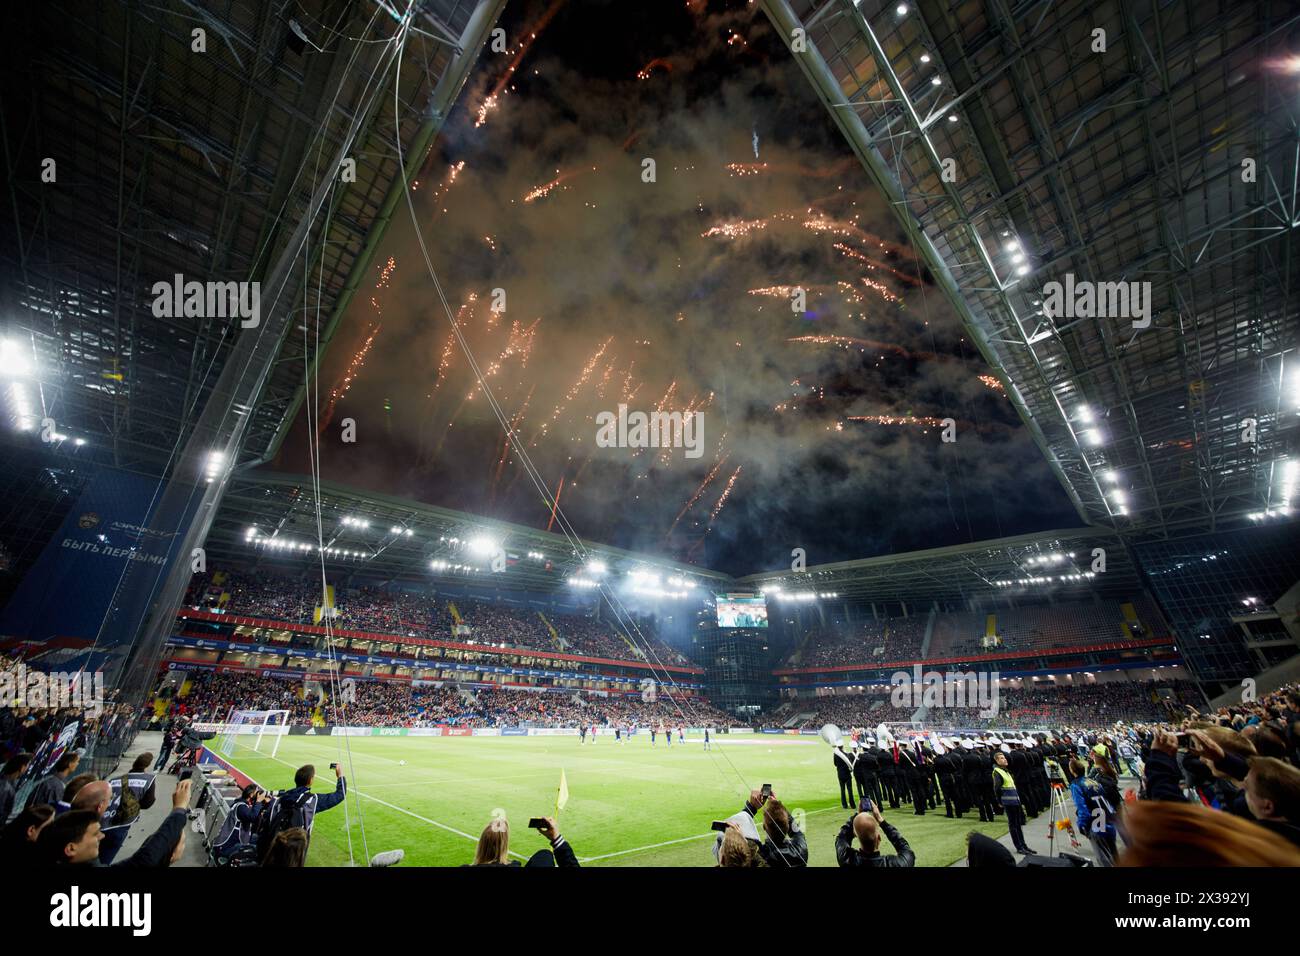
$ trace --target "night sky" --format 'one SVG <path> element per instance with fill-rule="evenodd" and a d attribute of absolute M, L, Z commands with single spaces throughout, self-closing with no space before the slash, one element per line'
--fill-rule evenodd
<path fill-rule="evenodd" d="M 511 52 L 484 51 L 412 194 L 434 267 L 487 383 L 553 494 L 563 478 L 560 506 L 584 539 L 678 557 L 736 574 L 788 566 L 795 546 L 814 564 L 1080 524 L 1064 493 L 889 211 L 756 4 L 511 0 L 503 20 Z M 524 475 L 450 330 L 402 205 L 325 361 L 321 389 L 322 476 L 332 480 L 544 529 L 551 510 Z M 703 412 L 704 456 L 596 446 L 595 416 L 623 401 L 633 410 L 698 410 Z M 302 416 L 274 467 L 307 472 L 310 429 Z M 943 445 L 935 421 L 955 418 L 958 441 Z M 807 289 L 806 312 L 794 314 L 786 286 Z M 356 419 L 357 443 L 340 442 L 339 421 Z M 506 290 L 505 312 L 490 311 L 493 288 Z M 642 182 L 642 160 L 655 159 L 656 182 Z"/>

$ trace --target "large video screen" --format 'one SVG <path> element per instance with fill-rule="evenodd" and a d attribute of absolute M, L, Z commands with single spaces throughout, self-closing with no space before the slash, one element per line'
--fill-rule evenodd
<path fill-rule="evenodd" d="M 768 628 L 766 600 L 763 596 L 751 593 L 729 593 L 716 595 L 716 601 L 718 624 L 719 628 Z"/>

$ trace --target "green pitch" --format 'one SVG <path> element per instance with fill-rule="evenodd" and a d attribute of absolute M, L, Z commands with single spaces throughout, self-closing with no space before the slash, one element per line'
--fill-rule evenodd
<path fill-rule="evenodd" d="M 309 859 L 310 866 L 347 865 L 349 827 L 356 860 L 364 861 L 358 805 L 370 854 L 399 847 L 406 851 L 404 866 L 446 866 L 471 863 L 477 838 L 496 808 L 504 809 L 510 822 L 512 855 L 519 860 L 548 845 L 526 825 L 529 817 L 554 815 L 561 768 L 565 771 L 570 797 L 559 817 L 560 828 L 584 866 L 713 866 L 711 822 L 739 811 L 749 790 L 768 783 L 792 811 L 803 810 L 812 866 L 835 866 L 834 837 L 849 814 L 841 808 L 829 747 L 816 738 L 763 735 L 723 737 L 706 753 L 699 739 L 651 748 L 648 735 L 639 734 L 621 746 L 606 734 L 583 746 L 576 737 L 283 737 L 275 760 L 240 745 L 228 759 L 268 790 L 291 787 L 295 767 L 311 762 L 317 768 L 316 790 L 328 793 L 335 784 L 330 762 L 342 764 L 355 799 L 316 817 Z M 963 820 L 949 820 L 932 812 L 917 818 L 906 804 L 885 814 L 911 844 L 920 866 L 947 866 L 965 855 L 965 836 L 972 828 L 996 837 L 1006 832 L 1005 823 L 981 823 L 969 813 Z M 1042 817 L 1025 828 L 1031 846 L 1045 846 L 1046 822 Z"/>

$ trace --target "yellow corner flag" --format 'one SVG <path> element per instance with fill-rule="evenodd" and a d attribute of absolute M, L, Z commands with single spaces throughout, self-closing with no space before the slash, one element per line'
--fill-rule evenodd
<path fill-rule="evenodd" d="M 562 768 L 556 804 L 557 813 L 565 807 L 569 798 L 569 792 L 566 778 L 564 770 Z"/>

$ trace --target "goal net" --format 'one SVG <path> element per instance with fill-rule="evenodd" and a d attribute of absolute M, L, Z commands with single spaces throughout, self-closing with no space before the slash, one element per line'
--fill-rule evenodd
<path fill-rule="evenodd" d="M 223 755 L 231 756 L 239 745 L 261 753 L 264 739 L 269 736 L 271 740 L 265 745 L 270 749 L 266 754 L 273 758 L 277 755 L 281 737 L 288 733 L 289 710 L 243 710 L 232 708 L 222 729 L 222 734 L 218 748 Z"/>

